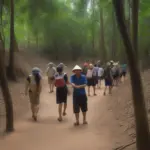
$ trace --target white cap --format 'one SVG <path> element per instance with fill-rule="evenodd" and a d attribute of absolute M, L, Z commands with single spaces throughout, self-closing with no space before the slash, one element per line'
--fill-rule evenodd
<path fill-rule="evenodd" d="M 73 71 L 77 70 L 81 70 L 83 69 L 79 66 L 77 65 L 71 70 Z"/>

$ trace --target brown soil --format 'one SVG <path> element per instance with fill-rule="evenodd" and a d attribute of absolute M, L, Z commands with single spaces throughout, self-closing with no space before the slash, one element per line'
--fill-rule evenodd
<path fill-rule="evenodd" d="M 78 127 L 73 127 L 74 120 L 74 116 L 72 110 L 72 96 L 70 95 L 68 99 L 68 104 L 67 115 L 62 123 L 57 122 L 57 106 L 55 103 L 55 93 L 49 95 L 48 91 L 49 91 L 46 78 L 44 77 L 43 90 L 41 97 L 41 103 L 39 115 L 39 122 L 37 123 L 32 122 L 30 118 L 31 114 L 30 111 L 30 107 L 28 101 L 28 97 L 24 96 L 24 83 L 22 79 L 17 82 L 19 83 L 8 83 L 12 94 L 14 107 L 15 119 L 15 127 L 16 131 L 12 134 L 3 138 L 0 142 L 0 149 L 7 150 L 11 148 L 15 150 L 35 150 L 47 150 L 51 149 L 56 150 L 60 149 L 65 150 L 81 150 L 85 149 L 89 150 L 93 149 L 94 150 L 111 150 L 117 147 L 128 144 L 135 140 L 135 130 L 134 117 L 132 103 L 130 83 L 128 79 L 122 84 L 118 87 L 113 89 L 113 95 L 104 97 L 102 94 L 103 89 L 97 91 L 98 96 L 94 97 L 89 97 L 88 126 L 81 125 Z M 22 51 L 19 55 L 20 62 L 25 62 L 21 65 L 29 73 L 32 67 L 36 66 L 40 67 L 43 71 L 43 75 L 45 77 L 44 70 L 46 69 L 46 65 L 48 61 L 41 58 L 30 55 L 30 56 L 23 52 Z M 147 87 L 150 85 L 149 72 L 143 74 L 144 80 L 145 93 L 148 101 L 149 98 L 149 91 Z M 68 66 L 66 70 L 71 75 L 71 69 L 75 63 Z M 131 150 L 135 149 L 135 144 L 126 148 L 127 150 Z M 4 108 L 1 104 L 0 108 Z M 0 124 L 0 127 L 2 123 L 2 118 Z M 0 109 L 2 112 L 4 109 Z M 82 115 L 80 119 L 82 120 Z"/>

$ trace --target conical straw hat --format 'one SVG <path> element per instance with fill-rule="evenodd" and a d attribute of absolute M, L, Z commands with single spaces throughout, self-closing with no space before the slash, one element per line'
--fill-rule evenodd
<path fill-rule="evenodd" d="M 71 70 L 73 71 L 77 70 L 81 70 L 83 69 L 79 66 L 77 65 Z"/>

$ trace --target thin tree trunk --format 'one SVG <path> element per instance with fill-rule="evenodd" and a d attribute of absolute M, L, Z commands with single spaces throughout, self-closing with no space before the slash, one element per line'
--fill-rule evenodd
<path fill-rule="evenodd" d="M 105 42 L 104 31 L 104 27 L 103 14 L 103 10 L 104 9 L 100 8 L 100 48 L 102 52 L 102 58 L 104 59 L 102 59 L 105 63 L 106 59 L 106 53 Z"/>
<path fill-rule="evenodd" d="M 136 57 L 138 57 L 138 18 L 139 4 L 139 0 L 132 0 L 132 29 L 133 35 L 132 33 L 133 39 L 132 38 L 133 42 L 133 46 L 135 51 Z"/>
<path fill-rule="evenodd" d="M 113 27 L 112 31 L 113 29 L 112 38 L 112 46 L 111 44 L 112 48 L 111 46 L 112 54 L 112 56 L 111 56 L 113 60 L 115 59 L 115 55 L 116 49 L 117 45 L 116 47 L 117 42 L 116 39 L 117 39 L 116 35 L 117 37 L 116 28 L 116 24 L 114 10 L 112 13 L 112 29 Z"/>
<path fill-rule="evenodd" d="M 10 0 L 10 9 L 11 7 L 10 14 L 10 49 L 9 60 L 8 73 L 7 73 L 9 78 L 13 80 L 16 80 L 15 71 L 14 61 L 15 49 L 14 42 L 15 38 L 14 31 L 14 0 Z"/>
<path fill-rule="evenodd" d="M 149 127 L 148 123 L 148 119 L 145 106 L 144 95 L 143 91 L 142 82 L 139 69 L 138 60 L 135 55 L 135 50 L 130 39 L 126 28 L 124 11 L 123 10 L 123 4 L 121 0 L 113 0 L 114 8 L 115 8 L 116 16 L 120 32 L 122 36 L 123 40 L 125 46 L 129 64 L 131 81 L 133 98 L 134 111 L 135 115 L 136 127 L 136 132 L 137 150 L 150 150 Z"/>
<path fill-rule="evenodd" d="M 95 5 L 94 0 L 92 0 L 92 12 L 93 10 L 92 15 L 92 47 L 94 53 L 95 50 Z"/>
<path fill-rule="evenodd" d="M 6 111 L 6 132 L 10 132 L 14 131 L 13 118 L 13 108 L 11 96 L 9 91 L 8 84 L 6 76 L 5 64 L 4 60 L 3 51 L 2 43 L 0 40 L 0 84 L 2 92 L 4 99 Z"/>
<path fill-rule="evenodd" d="M 19 52 L 19 49 L 16 37 L 14 34 L 14 50 L 15 52 Z"/>

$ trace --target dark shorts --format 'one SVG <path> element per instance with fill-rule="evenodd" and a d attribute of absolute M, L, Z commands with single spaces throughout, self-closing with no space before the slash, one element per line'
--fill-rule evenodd
<path fill-rule="evenodd" d="M 112 80 L 110 79 L 105 79 L 105 86 L 112 86 Z"/>
<path fill-rule="evenodd" d="M 121 78 L 123 75 L 125 77 L 126 76 L 126 72 L 122 72 L 121 74 Z"/>
<path fill-rule="evenodd" d="M 87 86 L 96 86 L 97 82 L 96 84 L 96 79 L 94 78 L 91 78 L 87 79 Z"/>
<path fill-rule="evenodd" d="M 114 80 L 118 79 L 120 77 L 119 74 L 114 74 L 113 77 Z"/>
<path fill-rule="evenodd" d="M 103 80 L 103 79 L 102 75 L 101 77 L 98 77 L 98 80 Z"/>
<path fill-rule="evenodd" d="M 74 94 L 73 99 L 73 109 L 74 113 L 79 113 L 80 112 L 80 108 L 82 112 L 86 112 L 88 110 L 87 105 L 87 96 L 85 95 L 75 96 Z"/>
<path fill-rule="evenodd" d="M 67 96 L 68 92 L 67 87 L 63 87 L 61 88 L 56 88 L 56 103 L 59 104 L 63 103 L 67 103 Z"/>

